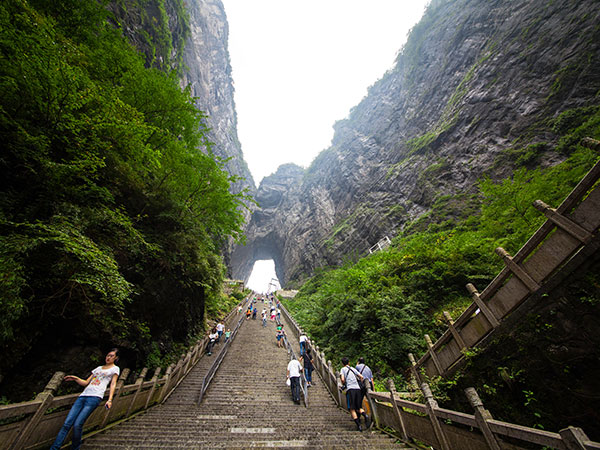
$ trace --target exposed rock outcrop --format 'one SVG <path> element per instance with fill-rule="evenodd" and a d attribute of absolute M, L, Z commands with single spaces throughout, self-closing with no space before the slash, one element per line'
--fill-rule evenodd
<path fill-rule="evenodd" d="M 551 151 L 558 137 L 547 121 L 570 109 L 597 104 L 600 76 L 597 70 L 600 49 L 600 3 L 592 0 L 541 2 L 523 0 L 512 2 L 481 0 L 439 0 L 431 3 L 420 23 L 414 27 L 394 67 L 369 89 L 368 96 L 352 110 L 348 118 L 336 123 L 332 146 L 320 154 L 301 178 L 297 176 L 286 192 L 277 189 L 277 207 L 268 202 L 255 212 L 249 225 L 247 247 L 236 249 L 230 264 L 235 278 L 248 278 L 252 262 L 245 259 L 270 256 L 275 259 L 281 284 L 309 276 L 319 266 L 339 264 L 343 259 L 363 254 L 384 235 L 393 236 L 409 222 L 431 211 L 436 202 L 454 202 L 456 215 L 474 191 L 477 180 L 484 174 L 499 178 L 508 175 L 517 164 L 551 165 L 563 157 Z M 277 174 L 262 181 L 258 198 L 281 185 Z M 517 162 L 519 150 L 535 143 L 547 143 L 536 147 L 539 152 Z"/>
<path fill-rule="evenodd" d="M 230 158 L 224 166 L 230 174 L 241 177 L 238 181 L 234 182 L 232 188 L 234 192 L 239 192 L 246 188 L 253 194 L 256 190 L 253 179 L 244 159 L 237 133 L 237 119 L 234 100 L 234 90 L 228 50 L 228 25 L 223 5 L 220 0 L 193 0 L 186 3 L 189 16 L 190 35 L 186 43 L 183 56 L 184 69 L 182 79 L 182 86 L 190 85 L 193 96 L 197 98 L 197 107 L 208 115 L 207 122 L 210 129 L 209 138 L 214 145 L 212 150 L 219 157 L 225 159 Z"/>

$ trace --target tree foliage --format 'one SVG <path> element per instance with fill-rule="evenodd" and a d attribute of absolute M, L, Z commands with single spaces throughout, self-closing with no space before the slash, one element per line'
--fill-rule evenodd
<path fill-rule="evenodd" d="M 206 298 L 218 295 L 224 271 L 218 248 L 231 236 L 240 240 L 245 194 L 230 194 L 231 177 L 223 170 L 223 162 L 212 154 L 203 114 L 195 109 L 188 89 L 182 90 L 175 74 L 145 67 L 143 58 L 108 21 L 108 12 L 99 2 L 27 0 L 9 0 L 0 4 L 0 138 L 4 145 L 0 160 L 0 264 L 2 276 L 0 314 L 0 345 L 3 353 L 2 372 L 16 363 L 32 348 L 62 335 L 101 346 L 114 342 L 143 353 L 151 340 L 183 340 L 201 328 Z"/>

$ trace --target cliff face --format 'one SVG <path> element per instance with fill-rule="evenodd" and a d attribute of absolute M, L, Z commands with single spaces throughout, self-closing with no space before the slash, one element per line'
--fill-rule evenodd
<path fill-rule="evenodd" d="M 210 129 L 209 138 L 214 145 L 212 149 L 216 156 L 225 159 L 230 158 L 225 167 L 228 173 L 242 177 L 233 183 L 232 190 L 237 193 L 246 188 L 253 194 L 256 190 L 253 179 L 244 160 L 237 134 L 237 118 L 235 110 L 233 81 L 231 75 L 231 67 L 227 48 L 228 38 L 228 25 L 223 5 L 220 0 L 191 0 L 186 7 L 189 17 L 190 33 L 183 52 L 183 67 L 182 86 L 190 86 L 192 95 L 197 98 L 197 107 L 208 115 L 207 122 Z"/>
<path fill-rule="evenodd" d="M 126 5 L 119 2 L 110 2 L 108 7 L 115 17 L 116 25 L 136 48 L 145 55 L 146 65 L 159 68 L 166 71 L 175 70 L 180 74 L 182 88 L 189 86 L 192 94 L 196 99 L 196 106 L 207 115 L 206 124 L 210 129 L 208 136 L 213 145 L 212 150 L 216 156 L 228 161 L 224 164 L 227 172 L 240 178 L 233 183 L 232 191 L 237 193 L 247 188 L 251 194 L 256 191 L 253 179 L 245 162 L 237 135 L 237 119 L 234 100 L 234 90 L 228 50 L 228 23 L 222 2 L 218 0 L 193 0 L 185 2 L 181 0 L 147 1 L 133 0 Z"/>
<path fill-rule="evenodd" d="M 563 157 L 551 150 L 559 137 L 549 120 L 568 110 L 597 104 L 600 80 L 597 70 L 600 40 L 600 3 L 592 0 L 551 2 L 468 0 L 440 0 L 431 3 L 421 22 L 414 27 L 393 68 L 371 87 L 367 97 L 352 110 L 348 118 L 336 123 L 332 146 L 320 154 L 302 176 L 296 175 L 288 190 L 283 192 L 277 174 L 262 181 L 258 193 L 278 190 L 278 205 L 268 204 L 255 212 L 249 225 L 247 246 L 236 250 L 231 261 L 233 276 L 243 278 L 249 277 L 251 264 L 242 258 L 271 255 L 278 265 L 278 274 L 282 283 L 307 277 L 318 267 L 340 263 L 345 258 L 362 255 L 384 235 L 393 236 L 408 223 L 443 206 L 450 215 L 465 215 L 477 181 L 484 173 L 495 178 L 506 177 L 518 165 L 535 166 L 553 164 Z"/>

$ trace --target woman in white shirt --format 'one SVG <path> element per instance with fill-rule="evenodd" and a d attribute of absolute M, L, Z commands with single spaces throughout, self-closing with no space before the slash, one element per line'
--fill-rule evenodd
<path fill-rule="evenodd" d="M 80 450 L 83 426 L 87 419 L 103 399 L 108 384 L 110 383 L 110 387 L 109 396 L 105 406 L 109 410 L 111 407 L 117 381 L 120 371 L 119 367 L 114 364 L 118 361 L 119 350 L 113 347 L 105 357 L 105 365 L 96 367 L 87 379 L 83 379 L 73 375 L 66 375 L 64 381 L 74 381 L 85 388 L 73 405 L 57 437 L 50 450 L 58 450 L 67 436 L 72 426 L 73 427 L 72 450 Z"/>

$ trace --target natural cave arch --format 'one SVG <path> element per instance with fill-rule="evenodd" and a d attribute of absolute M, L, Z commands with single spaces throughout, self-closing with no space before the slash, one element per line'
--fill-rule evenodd
<path fill-rule="evenodd" d="M 244 245 L 237 245 L 232 252 L 230 259 L 230 266 L 231 276 L 235 279 L 239 279 L 247 282 L 252 272 L 255 262 L 259 260 L 273 260 L 275 265 L 275 271 L 279 282 L 283 285 L 285 277 L 285 271 L 281 249 L 275 239 L 270 236 L 264 236 L 266 237 L 256 238 Z"/>

